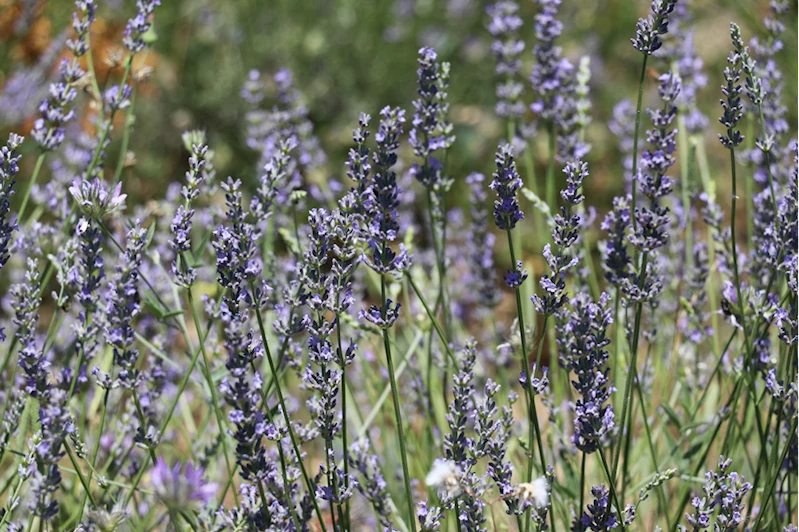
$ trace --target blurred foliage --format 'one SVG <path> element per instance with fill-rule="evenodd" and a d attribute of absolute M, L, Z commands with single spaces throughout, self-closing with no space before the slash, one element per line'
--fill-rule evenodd
<path fill-rule="evenodd" d="M 327 167 L 315 178 L 343 174 L 343 162 L 350 143 L 350 133 L 361 111 L 375 115 L 383 105 L 401 105 L 411 112 L 415 89 L 416 50 L 423 45 L 435 46 L 441 59 L 452 62 L 450 101 L 458 139 L 449 156 L 450 171 L 458 180 L 473 170 L 491 172 L 494 151 L 504 129 L 493 113 L 494 95 L 493 58 L 490 52 L 484 3 L 470 0 L 265 0 L 199 0 L 184 2 L 165 0 L 156 14 L 157 39 L 145 62 L 154 68 L 154 76 L 139 90 L 131 146 L 137 161 L 127 177 L 144 186 L 128 188 L 128 194 L 159 195 L 168 183 L 182 176 L 186 155 L 181 148 L 180 133 L 187 128 L 207 129 L 220 175 L 233 175 L 251 183 L 257 174 L 257 154 L 246 148 L 243 116 L 245 107 L 239 93 L 250 68 L 270 75 L 283 66 L 292 71 L 329 159 Z M 588 158 L 593 176 L 588 186 L 589 199 L 601 209 L 623 186 L 615 139 L 605 125 L 617 101 L 635 96 L 640 57 L 629 43 L 638 17 L 646 13 L 650 2 L 629 0 L 564 1 L 561 11 L 565 29 L 561 41 L 566 56 L 576 62 L 582 54 L 591 56 L 593 117 L 587 137 L 594 148 Z M 697 28 L 696 43 L 710 83 L 700 94 L 701 108 L 712 120 L 706 136 L 712 161 L 726 158 L 716 140 L 719 90 L 730 44 L 727 26 L 733 20 L 740 23 L 747 38 L 764 32 L 761 20 L 768 12 L 767 1 L 694 0 L 691 5 Z M 56 46 L 67 30 L 73 6 L 67 1 L 0 0 L 0 88 L 15 71 L 37 64 L 49 46 Z M 96 63 L 101 63 L 119 44 L 125 20 L 136 11 L 132 1 L 110 0 L 102 2 L 93 36 Z M 786 76 L 786 102 L 796 102 L 797 54 L 796 24 L 788 24 L 781 66 Z M 521 13 L 525 23 L 521 34 L 527 43 L 523 72 L 531 71 L 535 8 L 531 1 L 523 1 Z M 661 59 L 651 63 L 648 98 L 655 99 L 653 75 L 668 68 Z M 0 128 L 27 133 L 31 117 L 12 123 L 0 123 Z M 546 141 L 543 134 L 535 139 L 539 166 L 545 166 Z M 119 76 L 118 69 L 101 68 L 100 76 Z M 789 120 L 796 124 L 796 107 L 791 105 Z M 48 81 L 46 74 L 38 80 L 44 90 Z M 114 161 L 118 140 L 110 149 Z"/>

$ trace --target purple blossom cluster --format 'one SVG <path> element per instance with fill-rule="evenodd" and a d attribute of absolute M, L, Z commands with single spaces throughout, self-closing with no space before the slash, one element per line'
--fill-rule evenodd
<path fill-rule="evenodd" d="M 536 0 L 532 53 L 522 35 L 528 10 L 511 1 L 494 2 L 484 12 L 497 77 L 493 112 L 503 128 L 470 128 L 467 117 L 480 103 L 457 101 L 461 57 L 442 40 L 438 50 L 423 45 L 417 55 L 412 111 L 385 105 L 375 119 L 360 112 L 344 168 L 329 168 L 325 153 L 336 154 L 335 138 L 316 123 L 319 93 L 282 68 L 269 75 L 251 71 L 243 86 L 240 128 L 258 166 L 217 180 L 217 171 L 230 170 L 230 145 L 197 128 L 182 135 L 189 162 L 184 176 L 167 183 L 165 196 L 142 202 L 143 181 L 126 148 L 136 129 L 135 91 L 144 78 L 133 59 L 154 42 L 157 0 L 140 0 L 120 39 L 126 50 L 109 59 L 110 79 L 96 78 L 91 27 L 106 8 L 91 0 L 77 0 L 66 46 L 74 57 L 63 61 L 30 129 L 37 149 L 32 159 L 14 132 L 0 149 L 0 304 L 0 496 L 0 530 L 422 531 L 555 530 L 794 530 L 797 505 L 797 346 L 799 342 L 799 166 L 783 72 L 791 6 L 774 0 L 759 30 L 731 25 L 732 50 L 723 73 L 705 70 L 692 6 L 673 0 L 655 0 L 632 40 L 641 68 L 638 104 L 624 98 L 614 109 L 599 109 L 590 78 L 609 79 L 597 54 L 571 62 L 565 0 Z M 712 77 L 722 83 L 721 145 L 705 146 L 704 88 Z M 618 174 L 605 175 L 588 151 L 592 142 L 608 157 L 595 117 L 613 114 L 607 125 L 619 142 Z M 470 167 L 454 157 L 508 126 L 493 159 Z M 547 203 L 537 197 L 539 152 L 529 115 L 548 129 Z M 529 60 L 534 101 L 527 101 L 519 74 Z M 394 7 L 409 18 L 425 15 L 424 5 Z M 467 19 L 470 7 L 450 1 L 448 13 Z M 603 206 L 599 190 L 620 194 Z M 728 155 L 732 167 L 719 166 L 717 152 Z"/>
<path fill-rule="evenodd" d="M 495 109 L 497 116 L 505 118 L 519 118 L 523 116 L 525 109 L 521 98 L 524 90 L 524 86 L 519 77 L 521 66 L 521 56 L 525 49 L 525 42 L 518 38 L 523 23 L 518 14 L 519 8 L 518 3 L 511 1 L 501 1 L 490 5 L 486 9 L 489 19 L 487 27 L 488 31 L 494 39 L 491 46 L 491 50 L 495 58 L 495 74 L 499 80 L 496 86 L 497 103 Z"/>

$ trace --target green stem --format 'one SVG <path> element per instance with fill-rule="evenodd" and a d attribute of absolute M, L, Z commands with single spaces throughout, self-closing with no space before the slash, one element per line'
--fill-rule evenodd
<path fill-rule="evenodd" d="M 285 404 L 282 388 L 278 379 L 277 372 L 271 352 L 259 304 L 254 307 L 264 348 L 277 393 L 279 402 L 295 455 L 309 493 L 311 494 L 312 501 L 321 527 L 326 532 L 327 529 L 315 496 L 316 490 L 307 473 L 291 422 L 288 411 Z M 264 407 L 268 409 L 266 402 L 266 397 L 263 397 Z"/>
<path fill-rule="evenodd" d="M 683 214 L 685 222 L 685 227 L 684 231 L 685 239 L 684 254 L 685 262 L 683 270 L 683 276 L 686 276 L 685 272 L 690 272 L 693 266 L 693 255 L 691 207 L 690 189 L 690 185 L 692 173 L 693 161 L 695 158 L 695 148 L 691 149 L 689 146 L 684 117 L 682 113 L 678 115 L 678 140 L 679 146 L 681 178 L 680 188 L 683 207 Z"/>
<path fill-rule="evenodd" d="M 557 213 L 557 195 L 554 172 L 556 152 L 556 140 L 555 135 L 554 122 L 549 122 L 548 127 L 548 140 L 549 156 L 546 177 L 546 201 L 549 207 L 551 213 Z"/>
<path fill-rule="evenodd" d="M 631 184 L 632 196 L 631 206 L 633 213 L 636 206 L 638 159 L 638 150 L 641 114 L 647 61 L 648 61 L 648 54 L 644 54 L 639 83 L 634 132 L 633 140 L 632 167 L 632 182 Z M 632 227 L 635 232 L 637 223 L 635 216 L 632 216 Z"/>
<path fill-rule="evenodd" d="M 340 313 L 336 313 L 336 326 L 337 334 L 338 354 L 342 370 L 341 381 L 342 422 L 342 444 L 345 457 L 343 461 L 344 481 L 344 485 L 345 491 L 349 489 L 349 482 L 348 465 L 349 461 L 346 457 L 349 449 L 348 444 L 347 411 L 347 406 L 346 397 L 347 393 L 346 376 L 346 362 L 342 343 Z M 345 502 L 346 524 L 347 528 L 350 529 L 350 504 L 349 499 Z"/>
<path fill-rule="evenodd" d="M 643 306 L 643 302 L 637 302 L 636 307 L 634 330 L 629 365 L 629 370 L 626 377 L 625 388 L 623 400 L 622 413 L 619 425 L 622 429 L 619 435 L 619 447 L 615 455 L 612 472 L 614 481 L 617 477 L 618 467 L 621 455 L 624 454 L 626 460 L 629 446 L 622 443 L 624 435 L 624 428 L 632 397 L 633 380 L 636 374 L 635 370 L 637 362 L 637 355 L 639 340 Z M 645 278 L 648 259 L 648 254 L 644 253 L 642 257 L 641 268 L 639 275 L 639 288 L 643 287 Z"/>
<path fill-rule="evenodd" d="M 525 334 L 524 314 L 520 287 L 516 287 L 515 292 L 516 303 L 522 353 L 521 358 L 522 372 L 526 376 L 524 388 L 528 409 L 528 443 L 529 447 L 528 452 L 527 475 L 528 482 L 532 482 L 533 470 L 533 439 L 537 442 L 542 473 L 546 471 L 546 464 L 537 413 L 534 401 L 534 395 L 532 389 L 533 372 L 529 365 Z M 516 259 L 511 230 L 506 230 L 512 265 L 516 268 Z M 538 350 L 536 371 L 540 362 L 540 356 L 546 330 L 546 316 Z M 531 513 L 527 513 L 525 529 L 529 530 Z M 553 511 L 550 515 L 552 522 L 552 529 L 555 530 Z"/>
<path fill-rule="evenodd" d="M 766 512 L 765 511 L 768 505 L 777 482 L 781 468 L 779 467 L 775 467 L 775 472 L 767 484 L 766 490 L 762 501 L 760 510 L 752 530 L 760 530 L 759 525 Z M 797 420 L 794 418 L 789 432 L 789 436 L 786 440 L 784 447 L 779 460 L 775 464 L 781 464 L 784 462 L 791 447 L 791 440 L 797 429 Z"/>
<path fill-rule="evenodd" d="M 598 449 L 598 453 L 600 457 L 602 465 L 607 477 L 609 486 L 618 515 L 618 521 L 621 528 L 622 532 L 626 530 L 624 522 L 624 517 L 623 508 L 620 503 L 616 493 L 614 476 L 611 475 L 606 458 L 605 459 L 604 451 L 601 446 Z"/>
<path fill-rule="evenodd" d="M 42 167 L 47 153 L 43 151 L 39 155 L 36 161 L 34 169 L 29 182 L 17 215 L 17 219 L 20 224 L 24 221 L 24 216 L 32 191 Z"/>
<path fill-rule="evenodd" d="M 426 311 L 436 332 L 444 345 L 445 351 L 455 367 L 457 367 L 457 361 L 446 339 L 446 336 L 434 314 L 433 310 L 429 306 L 421 291 L 413 278 L 409 272 L 406 272 L 406 276 L 409 280 L 410 284 Z"/>
<path fill-rule="evenodd" d="M 412 531 L 416 532 L 416 520 L 414 510 L 413 493 L 411 488 L 404 433 L 401 411 L 393 361 L 392 362 L 390 339 L 389 341 L 388 329 L 382 328 L 383 339 L 391 387 L 391 390 L 399 441 L 408 513 Z M 386 288 L 386 282 L 385 273 L 381 277 L 381 313 L 385 320 L 387 307 Z"/>
<path fill-rule="evenodd" d="M 211 395 L 213 408 L 216 418 L 226 466 L 229 478 L 233 478 L 234 474 L 233 468 L 230 462 L 230 456 L 228 452 L 227 441 L 224 418 L 220 408 L 215 386 L 213 380 L 210 364 L 205 347 L 205 342 L 201 340 L 206 336 L 202 333 L 199 317 L 196 310 L 192 291 L 191 287 L 187 287 L 188 301 L 199 342 L 199 346 L 202 356 L 205 369 L 206 378 Z M 238 506 L 238 497 L 235 489 L 233 492 L 234 500 Z M 189 342 L 189 338 L 184 324 L 184 333 L 186 336 L 186 341 Z"/>
<path fill-rule="evenodd" d="M 134 85 L 130 100 L 130 104 L 126 112 L 125 123 L 121 142 L 120 151 L 118 158 L 113 180 L 114 184 L 119 183 L 121 179 L 121 175 L 127 158 L 127 154 L 130 136 L 130 131 L 135 119 L 134 111 L 136 100 L 136 86 Z"/>

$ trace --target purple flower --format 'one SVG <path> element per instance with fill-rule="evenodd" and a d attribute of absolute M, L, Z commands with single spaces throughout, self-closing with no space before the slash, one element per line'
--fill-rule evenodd
<path fill-rule="evenodd" d="M 521 67 L 521 61 L 520 57 L 525 48 L 524 42 L 517 37 L 522 25 L 522 20 L 518 15 L 518 4 L 513 1 L 500 1 L 486 7 L 486 12 L 490 18 L 487 28 L 494 39 L 492 43 L 491 50 L 495 58 L 495 73 L 498 79 L 496 90 L 497 103 L 495 108 L 497 116 L 505 118 L 521 118 L 524 114 L 524 105 L 522 101 L 523 85 L 518 75 Z"/>
<path fill-rule="evenodd" d="M 448 148 L 454 140 L 452 133 L 452 125 L 447 122 L 446 117 L 449 107 L 446 99 L 449 80 L 449 63 L 438 64 L 436 51 L 425 46 L 419 52 L 417 76 L 417 92 L 420 98 L 413 102 L 415 111 L 409 136 L 410 142 L 416 156 L 423 160 L 422 164 L 415 163 L 410 171 L 420 183 L 426 187 L 434 187 L 442 192 L 447 191 L 452 180 L 444 180 L 442 164 L 434 154 L 438 151 Z"/>
<path fill-rule="evenodd" d="M 593 502 L 589 504 L 586 510 L 578 520 L 575 520 L 572 530 L 576 532 L 584 532 L 588 531 L 597 532 L 605 532 L 621 527 L 615 509 L 611 506 L 609 489 L 603 484 L 591 487 L 591 493 L 593 497 Z"/>
<path fill-rule="evenodd" d="M 433 506 L 433 507 L 428 506 L 427 501 L 421 501 L 418 505 L 416 514 L 420 524 L 420 532 L 438 532 L 441 528 L 442 513 L 441 508 Z"/>
<path fill-rule="evenodd" d="M 65 59 L 60 63 L 59 68 L 60 80 L 50 85 L 48 97 L 40 103 L 39 110 L 42 116 L 35 121 L 31 132 L 31 136 L 43 151 L 51 151 L 57 149 L 65 139 L 65 126 L 76 114 L 70 106 L 77 96 L 77 90 L 74 86 L 84 75 L 76 60 L 70 61 Z"/>
<path fill-rule="evenodd" d="M 369 453 L 370 442 L 364 439 L 353 443 L 348 454 L 349 465 L 358 472 L 358 481 L 355 485 L 358 491 L 369 501 L 376 513 L 381 526 L 391 529 L 392 525 L 391 517 L 392 513 L 391 507 L 392 503 L 387 483 L 383 476 L 377 455 Z"/>
<path fill-rule="evenodd" d="M 662 42 L 660 38 L 668 32 L 669 15 L 673 12 L 678 0 L 652 0 L 651 8 L 651 12 L 646 19 L 639 19 L 637 26 L 636 37 L 631 41 L 635 49 L 646 55 L 651 55 L 662 46 Z"/>
<path fill-rule="evenodd" d="M 498 198 L 494 203 L 494 211 L 495 223 L 499 229 L 508 231 L 514 228 L 518 222 L 525 218 L 520 208 L 516 194 L 522 185 L 521 179 L 516 169 L 513 153 L 513 148 L 506 143 L 498 147 L 495 160 L 497 169 L 494 173 L 490 188 L 496 192 Z"/>
<path fill-rule="evenodd" d="M 777 54 L 785 48 L 782 36 L 785 30 L 785 23 L 786 15 L 789 11 L 789 3 L 778 0 L 772 0 L 770 4 L 771 10 L 763 20 L 763 25 L 767 34 L 764 39 L 756 36 L 749 40 L 754 59 L 756 59 L 755 72 L 762 83 L 763 95 L 761 105 L 766 135 L 771 137 L 774 143 L 772 150 L 775 154 L 780 152 L 780 145 L 785 146 L 785 142 L 781 140 L 790 130 L 786 116 L 789 108 L 783 103 L 784 77 L 777 64 Z M 755 173 L 755 180 L 762 185 L 767 184 L 767 162 L 758 149 L 753 151 L 750 157 L 757 165 Z M 771 158 L 772 171 L 779 169 L 779 165 L 774 165 L 775 159 L 773 154 Z"/>
<path fill-rule="evenodd" d="M 573 66 L 570 61 L 561 57 L 561 47 L 554 43 L 563 30 L 563 25 L 557 18 L 559 6 L 562 0 L 535 0 L 541 11 L 535 16 L 535 34 L 537 42 L 533 51 L 536 61 L 530 77 L 530 81 L 534 90 L 538 95 L 538 99 L 530 106 L 533 111 L 546 121 L 550 122 L 555 120 L 561 111 L 565 101 L 573 91 Z"/>
<path fill-rule="evenodd" d="M 80 57 L 86 54 L 89 50 L 89 44 L 86 38 L 89 36 L 91 24 L 95 19 L 96 10 L 97 6 L 93 0 L 77 0 L 75 3 L 77 12 L 73 13 L 73 18 L 72 27 L 76 34 L 77 40 L 67 40 L 66 44 L 76 57 Z"/>
<path fill-rule="evenodd" d="M 140 312 L 138 286 L 143 250 L 146 243 L 146 231 L 137 225 L 128 232 L 126 248 L 120 263 L 116 266 L 110 282 L 105 308 L 106 321 L 104 331 L 107 343 L 112 346 L 115 364 L 119 369 L 118 381 L 124 388 L 136 388 L 141 382 L 141 372 L 136 367 L 139 352 L 134 346 L 136 336 L 131 322 Z"/>
<path fill-rule="evenodd" d="M 742 70 L 742 57 L 736 50 L 729 54 L 727 61 L 728 65 L 723 72 L 727 84 L 722 87 L 722 93 L 725 98 L 721 102 L 723 113 L 719 120 L 727 130 L 725 135 L 719 135 L 719 139 L 724 147 L 732 149 L 740 145 L 744 138 L 740 131 L 735 129 L 743 115 L 743 108 L 740 97 L 743 89 L 739 82 Z M 740 35 L 740 31 L 736 25 L 732 23 L 731 32 L 734 48 L 740 49 L 743 45 Z"/>
<path fill-rule="evenodd" d="M 708 119 L 697 107 L 697 92 L 707 85 L 708 80 L 703 71 L 704 63 L 697 53 L 694 43 L 695 31 L 688 3 L 684 1 L 678 3 L 671 18 L 670 39 L 660 51 L 663 57 L 676 65 L 676 72 L 682 80 L 682 90 L 677 100 L 677 104 L 684 118 L 687 131 L 692 134 L 698 134 L 708 126 Z"/>
<path fill-rule="evenodd" d="M 572 443 L 579 449 L 586 453 L 595 452 L 612 432 L 615 425 L 613 406 L 607 403 L 615 389 L 609 380 L 608 355 L 606 348 L 610 343 L 607 333 L 608 328 L 613 322 L 608 295 L 603 292 L 598 303 L 594 303 L 587 294 L 581 293 L 572 298 L 568 321 L 557 329 L 560 360 L 560 364 L 575 375 L 572 385 L 580 396 L 574 407 L 575 415 Z"/>
<path fill-rule="evenodd" d="M 0 271 L 10 257 L 9 247 L 13 233 L 17 227 L 17 222 L 11 213 L 11 199 L 14 194 L 14 187 L 21 157 L 17 150 L 21 145 L 24 138 L 11 132 L 6 144 L 0 148 Z M 4 337 L 0 328 L 0 340 Z"/>
<path fill-rule="evenodd" d="M 134 54 L 139 52 L 145 48 L 146 44 L 145 39 L 145 34 L 151 29 L 151 17 L 156 7 L 161 5 L 160 0 L 136 0 L 137 12 L 136 16 L 128 21 L 124 34 L 123 43 L 128 50 Z"/>
<path fill-rule="evenodd" d="M 550 270 L 549 275 L 541 277 L 540 284 L 546 294 L 542 298 L 535 294 L 531 298 L 538 313 L 549 315 L 556 314 L 566 301 L 567 297 L 565 293 L 565 278 L 567 271 L 577 265 L 579 259 L 572 250 L 579 237 L 579 232 L 582 225 L 581 215 L 572 212 L 574 207 L 582 203 L 584 197 L 580 192 L 584 180 L 588 175 L 588 165 L 579 160 L 567 164 L 564 170 L 566 177 L 566 188 L 561 191 L 561 197 L 565 203 L 561 208 L 561 212 L 555 216 L 555 227 L 552 234 L 553 240 L 557 247 L 557 253 L 553 254 L 549 243 L 544 246 L 543 254 Z"/>
<path fill-rule="evenodd" d="M 519 288 L 528 277 L 528 273 L 523 267 L 523 263 L 521 260 L 517 260 L 513 270 L 509 270 L 504 274 L 503 279 L 509 288 L 514 289 Z"/>
<path fill-rule="evenodd" d="M 364 203 L 369 251 L 366 257 L 367 264 L 379 274 L 398 273 L 408 268 L 410 259 L 404 246 L 400 244 L 400 253 L 395 253 L 389 244 L 396 240 L 400 229 L 398 211 L 401 190 L 397 182 L 397 176 L 393 168 L 397 161 L 397 151 L 405 117 L 404 111 L 398 108 L 386 107 L 380 111 L 382 117 L 379 128 L 375 135 L 377 147 L 372 156 L 374 167 L 368 198 Z"/>
<path fill-rule="evenodd" d="M 179 286 L 190 287 L 196 278 L 196 273 L 193 267 L 188 264 L 188 257 L 191 252 L 191 237 L 192 223 L 195 211 L 192 207 L 192 202 L 199 196 L 199 188 L 205 178 L 205 168 L 210 154 L 207 146 L 204 142 L 204 134 L 200 132 L 186 132 L 183 137 L 185 142 L 190 145 L 192 154 L 189 158 L 189 169 L 186 173 L 186 183 L 181 190 L 184 203 L 178 206 L 170 226 L 172 237 L 169 242 L 169 247 L 175 252 L 175 257 L 172 263 L 171 270 Z"/>
<path fill-rule="evenodd" d="M 743 523 L 743 515 L 745 507 L 743 501 L 747 493 L 752 489 L 752 485 L 744 480 L 742 476 L 735 472 L 728 472 L 733 461 L 720 455 L 717 470 L 707 472 L 702 490 L 703 496 L 696 496 L 690 501 L 695 510 L 693 514 L 686 514 L 687 522 L 697 530 L 702 530 L 713 526 L 717 530 L 737 530 Z M 715 524 L 711 523 L 716 510 Z"/>
<path fill-rule="evenodd" d="M 277 104 L 268 110 L 261 109 L 265 97 L 263 92 L 264 84 L 258 71 L 251 71 L 242 91 L 242 96 L 250 108 L 245 116 L 247 127 L 247 146 L 261 154 L 261 166 L 265 165 L 277 155 L 282 143 L 292 138 L 296 140 L 298 151 L 296 158 L 297 166 L 290 175 L 290 190 L 299 187 L 302 179 L 301 172 L 324 164 L 326 156 L 319 144 L 319 140 L 314 134 L 313 124 L 309 118 L 309 109 L 302 101 L 301 93 L 295 88 L 292 73 L 286 69 L 279 69 L 272 78 L 277 88 Z"/>
<path fill-rule="evenodd" d="M 70 187 L 69 191 L 81 212 L 94 220 L 101 221 L 117 212 L 125 209 L 125 201 L 128 194 L 121 194 L 121 182 L 116 184 L 113 190 L 109 191 L 105 183 L 100 179 L 96 177 L 91 180 L 83 180 L 75 179 Z"/>
<path fill-rule="evenodd" d="M 641 170 L 636 178 L 640 183 L 643 194 L 650 199 L 650 206 L 634 209 L 637 225 L 634 232 L 629 237 L 630 244 L 645 252 L 651 252 L 666 245 L 668 238 L 667 228 L 669 208 L 663 205 L 664 198 L 672 191 L 673 185 L 670 177 L 665 174 L 675 162 L 674 153 L 676 149 L 676 128 L 672 128 L 677 112 L 674 102 L 680 91 L 680 79 L 672 72 L 660 76 L 659 92 L 663 103 L 663 108 L 658 110 L 648 110 L 654 128 L 647 131 L 647 139 L 652 147 L 643 152 L 641 158 Z"/>
<path fill-rule="evenodd" d="M 468 233 L 469 238 L 470 278 L 472 285 L 476 285 L 474 303 L 481 308 L 490 311 L 499 303 L 500 294 L 496 289 L 495 272 L 493 256 L 495 237 L 489 230 L 489 219 L 486 190 L 484 185 L 485 177 L 478 173 L 472 173 L 465 179 L 471 190 L 471 224 Z"/>
<path fill-rule="evenodd" d="M 252 199 L 250 208 L 257 220 L 263 221 L 274 213 L 275 203 L 283 200 L 287 193 L 286 186 L 289 182 L 291 177 L 296 171 L 296 161 L 292 155 L 297 146 L 296 137 L 291 137 L 279 143 L 279 147 L 275 150 L 272 158 L 265 164 L 258 189 Z"/>
<path fill-rule="evenodd" d="M 170 468 L 163 457 L 159 457 L 150 475 L 150 483 L 160 501 L 171 510 L 177 511 L 197 509 L 207 504 L 213 499 L 218 487 L 217 483 L 209 483 L 204 478 L 204 468 L 196 468 L 191 462 L 187 461 L 184 469 L 180 461 Z"/>
<path fill-rule="evenodd" d="M 477 448 L 489 458 L 485 470 L 497 487 L 499 496 L 504 500 L 508 514 L 520 515 L 526 508 L 515 495 L 516 489 L 512 481 L 514 468 L 507 454 L 509 442 L 513 434 L 514 420 L 512 407 L 517 400 L 516 393 L 510 392 L 508 399 L 508 405 L 502 407 L 500 419 L 495 423 L 487 423 L 488 415 L 492 416 L 496 408 L 494 399 L 499 390 L 499 386 L 489 380 L 485 386 L 484 394 L 486 398 L 477 405 L 478 419 L 483 418 L 476 426 L 479 435 Z"/>
<path fill-rule="evenodd" d="M 41 303 L 39 274 L 37 259 L 27 258 L 27 269 L 24 282 L 13 285 L 10 290 L 14 302 L 15 316 L 13 322 L 17 329 L 15 335 L 20 346 L 18 364 L 25 374 L 25 389 L 28 394 L 35 398 L 41 397 L 49 388 L 47 380 L 47 370 L 51 363 L 44 358 L 35 336 L 38 319 L 38 311 Z"/>

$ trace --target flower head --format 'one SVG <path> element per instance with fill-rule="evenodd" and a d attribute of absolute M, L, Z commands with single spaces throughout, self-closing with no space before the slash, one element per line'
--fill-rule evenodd
<path fill-rule="evenodd" d="M 525 218 L 520 208 L 516 192 L 521 188 L 522 183 L 514 162 L 513 149 L 509 144 L 503 144 L 498 147 L 495 160 L 497 169 L 494 173 L 490 188 L 496 192 L 498 198 L 494 203 L 494 216 L 497 227 L 502 230 L 512 230 L 518 222 Z"/>
<path fill-rule="evenodd" d="M 0 270 L 4 266 L 10 257 L 9 248 L 13 232 L 17 226 L 16 220 L 11 217 L 11 199 L 13 195 L 16 176 L 19 170 L 19 161 L 21 157 L 17 150 L 24 140 L 21 136 L 11 133 L 6 144 L 0 148 Z"/>
<path fill-rule="evenodd" d="M 209 503 L 217 491 L 217 484 L 207 482 L 204 478 L 204 469 L 195 467 L 191 462 L 187 462 L 184 469 L 180 461 L 170 468 L 163 457 L 159 457 L 154 468 L 151 473 L 150 480 L 151 485 L 160 501 L 171 510 L 179 510 L 192 509 Z"/>
<path fill-rule="evenodd" d="M 522 20 L 518 14 L 519 7 L 515 1 L 503 0 L 487 6 L 486 11 L 490 19 L 487 28 L 494 39 L 492 43 L 491 50 L 495 58 L 495 72 L 498 78 L 496 89 L 496 114 L 501 117 L 520 117 L 524 115 L 524 105 L 521 98 L 524 87 L 519 78 L 519 71 L 521 67 L 521 55 L 525 48 L 525 43 L 517 37 L 522 25 Z"/>
<path fill-rule="evenodd" d="M 81 212 L 94 220 L 101 221 L 119 211 L 124 210 L 127 194 L 121 194 L 121 182 L 116 185 L 113 190 L 108 190 L 105 183 L 98 178 L 91 180 L 74 180 L 72 184 L 69 188 L 69 192 L 77 203 Z"/>
<path fill-rule="evenodd" d="M 543 508 L 547 506 L 549 502 L 549 487 L 546 477 L 540 477 L 528 483 L 521 483 L 516 486 L 516 493 L 523 501 L 531 503 L 537 508 Z"/>
<path fill-rule="evenodd" d="M 647 55 L 651 55 L 662 46 L 661 37 L 665 35 L 668 31 L 669 16 L 675 8 L 678 0 L 652 0 L 651 8 L 651 12 L 646 19 L 639 19 L 637 26 L 636 37 L 631 40 L 635 49 Z"/>
<path fill-rule="evenodd" d="M 429 487 L 435 489 L 441 498 L 451 498 L 456 497 L 460 494 L 462 489 L 460 484 L 461 480 L 462 472 L 461 468 L 453 461 L 439 458 L 435 460 L 431 469 L 425 479 L 425 484 Z"/>
<path fill-rule="evenodd" d="M 149 31 L 152 24 L 151 17 L 156 7 L 161 5 L 160 0 L 137 0 L 137 12 L 136 16 L 128 21 L 124 34 L 123 43 L 128 50 L 134 54 L 139 52 L 146 47 L 145 34 Z"/>

